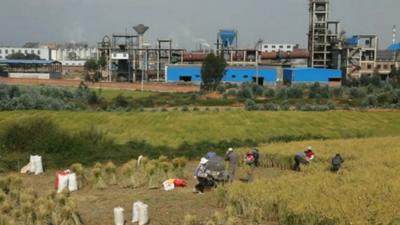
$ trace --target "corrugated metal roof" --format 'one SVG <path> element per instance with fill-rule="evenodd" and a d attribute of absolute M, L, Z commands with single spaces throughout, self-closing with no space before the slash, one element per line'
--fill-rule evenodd
<path fill-rule="evenodd" d="M 399 51 L 400 49 L 400 43 L 396 43 L 398 44 L 393 44 L 388 47 L 388 50 L 395 51 Z"/>
<path fill-rule="evenodd" d="M 41 65 L 45 65 L 57 63 L 61 63 L 60 62 L 51 60 L 17 60 L 11 59 L 9 60 L 0 60 L 0 64 L 30 64 Z"/>

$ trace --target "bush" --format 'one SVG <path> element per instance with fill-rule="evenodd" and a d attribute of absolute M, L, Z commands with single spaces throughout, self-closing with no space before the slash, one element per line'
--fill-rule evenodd
<path fill-rule="evenodd" d="M 264 97 L 268 97 L 271 98 L 275 96 L 275 90 L 271 88 L 267 88 L 265 89 L 264 90 L 263 95 Z"/>
<path fill-rule="evenodd" d="M 113 99 L 112 100 L 112 104 L 113 108 L 125 108 L 129 106 L 129 102 L 127 98 L 124 95 L 120 94 L 118 96 Z"/>
<path fill-rule="evenodd" d="M 366 96 L 366 94 L 364 90 L 360 88 L 355 87 L 351 87 L 353 88 L 350 88 L 349 93 L 350 97 L 355 98 L 362 98 Z"/>
<path fill-rule="evenodd" d="M 297 87 L 290 87 L 292 88 L 287 88 L 287 92 L 286 93 L 288 98 L 296 99 L 303 98 L 303 90 L 301 88 Z"/>
<path fill-rule="evenodd" d="M 258 107 L 255 101 L 251 99 L 246 99 L 245 104 L 245 109 L 249 111 L 256 110 L 258 109 Z"/>
<path fill-rule="evenodd" d="M 271 103 L 266 103 L 264 106 L 264 110 L 271 111 L 277 111 L 279 109 L 278 105 Z"/>

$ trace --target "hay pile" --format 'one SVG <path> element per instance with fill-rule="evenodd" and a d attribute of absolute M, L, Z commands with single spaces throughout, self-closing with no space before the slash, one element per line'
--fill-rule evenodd
<path fill-rule="evenodd" d="M 81 225 L 82 221 L 77 211 L 74 203 L 69 198 L 69 193 L 67 192 L 57 195 L 53 192 L 46 196 L 40 197 L 34 192 L 31 190 L 27 190 L 23 187 L 21 178 L 14 176 L 8 176 L 8 177 L 0 179 L 0 224 L 3 225 Z"/>

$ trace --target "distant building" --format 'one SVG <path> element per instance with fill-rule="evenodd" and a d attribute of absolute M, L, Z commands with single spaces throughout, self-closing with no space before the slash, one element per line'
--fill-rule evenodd
<path fill-rule="evenodd" d="M 261 46 L 261 51 L 264 52 L 292 52 L 294 50 L 295 46 L 296 45 L 290 44 L 285 44 L 267 43 L 263 43 Z"/>
<path fill-rule="evenodd" d="M 55 49 L 51 49 L 51 54 L 50 58 L 53 60 L 62 61 L 85 61 L 89 59 L 97 58 L 97 48 L 59 48 Z"/>
<path fill-rule="evenodd" d="M 35 54 L 39 56 L 40 58 L 41 59 L 46 60 L 50 60 L 50 49 L 46 47 L 36 48 L 29 48 L 9 47 L 0 47 L 0 60 L 5 59 L 7 59 L 7 56 L 17 53 L 28 54 Z"/>
<path fill-rule="evenodd" d="M 267 67 L 259 67 L 258 69 L 255 67 L 234 67 L 230 66 L 226 68 L 226 73 L 222 80 L 223 82 L 236 83 L 252 82 L 254 83 L 258 82 L 259 85 L 275 85 L 277 78 L 277 71 L 275 68 Z M 166 82 L 190 82 L 200 84 L 201 82 L 201 65 L 168 65 L 165 70 L 166 74 L 165 78 Z"/>
<path fill-rule="evenodd" d="M 290 85 L 291 84 L 295 84 L 314 83 L 319 82 L 317 83 L 333 86 L 338 86 L 341 84 L 342 76 L 342 71 L 334 69 L 314 68 L 285 68 L 283 72 L 283 78 L 284 84 Z"/>

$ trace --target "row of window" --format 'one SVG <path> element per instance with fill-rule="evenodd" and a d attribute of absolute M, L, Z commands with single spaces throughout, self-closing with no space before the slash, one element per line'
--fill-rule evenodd
<path fill-rule="evenodd" d="M 231 75 L 231 78 L 236 78 L 236 75 Z M 243 75 L 243 78 L 248 78 L 248 75 Z M 199 78 L 201 76 L 199 75 L 195 75 L 196 78 Z"/>
<path fill-rule="evenodd" d="M 11 49 L 9 52 L 9 49 L 5 49 L 4 52 L 6 54 L 13 54 L 17 52 L 19 53 L 23 53 L 22 52 L 20 48 L 18 51 L 15 51 L 15 49 Z M 38 50 L 36 52 L 39 56 L 42 53 L 40 52 L 42 51 Z M 34 50 L 30 50 L 31 55 L 32 54 L 35 54 L 35 52 Z M 27 54 L 30 52 L 28 50 L 24 50 L 24 53 Z M 0 49 L 0 54 L 2 54 L 2 49 Z"/>
<path fill-rule="evenodd" d="M 277 46 L 275 45 L 271 45 L 272 50 L 273 49 L 277 48 Z M 290 49 L 293 47 L 291 45 L 287 45 L 286 48 Z M 284 47 L 284 45 L 279 45 L 278 48 L 283 49 Z M 269 45 L 264 45 L 264 48 L 269 48 Z"/>

